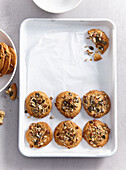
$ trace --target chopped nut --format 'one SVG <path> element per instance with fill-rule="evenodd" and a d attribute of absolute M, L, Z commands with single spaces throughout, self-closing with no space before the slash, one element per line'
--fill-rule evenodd
<path fill-rule="evenodd" d="M 54 119 L 54 117 L 52 116 L 50 116 L 50 119 Z"/>
<path fill-rule="evenodd" d="M 88 60 L 86 59 L 83 61 L 86 62 Z"/>
<path fill-rule="evenodd" d="M 94 53 L 88 50 L 86 50 L 87 54 L 90 56 Z"/>
<path fill-rule="evenodd" d="M 53 97 L 50 97 L 50 100 L 53 100 Z"/>

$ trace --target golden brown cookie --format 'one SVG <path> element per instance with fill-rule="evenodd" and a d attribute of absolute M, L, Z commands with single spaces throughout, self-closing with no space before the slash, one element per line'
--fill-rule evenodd
<path fill-rule="evenodd" d="M 94 43 L 102 55 L 105 51 L 106 51 L 109 45 L 109 39 L 106 34 L 102 31 L 98 29 L 92 29 L 88 31 L 88 34 L 90 38 Z"/>
<path fill-rule="evenodd" d="M 14 69 L 16 64 L 17 58 L 16 54 L 13 48 L 9 46 L 8 46 L 11 56 L 11 61 L 9 69 L 6 74 L 10 74 Z"/>
<path fill-rule="evenodd" d="M 111 105 L 110 99 L 108 95 L 103 91 L 93 90 L 94 91 L 89 91 L 88 93 L 83 96 L 83 104 L 84 108 L 88 114 L 88 115 L 93 117 L 95 118 L 99 118 L 108 113 L 110 109 Z"/>
<path fill-rule="evenodd" d="M 1 71 L 4 65 L 5 57 L 5 55 L 3 47 L 1 43 L 0 44 L 0 71 Z"/>
<path fill-rule="evenodd" d="M 25 104 L 26 102 L 26 109 L 28 113 L 32 116 L 36 117 L 37 118 L 42 118 L 48 115 L 50 112 L 52 108 L 52 103 L 48 96 L 44 93 L 39 91 L 35 91 L 35 92 L 30 93 L 26 99 Z"/>
<path fill-rule="evenodd" d="M 10 97 L 12 100 L 15 100 L 17 96 L 17 87 L 15 82 L 13 85 L 12 83 L 11 87 L 10 85 L 7 91 L 6 92 Z"/>
<path fill-rule="evenodd" d="M 81 142 L 82 138 L 82 131 L 80 127 L 73 122 L 71 121 L 64 121 L 60 123 L 59 123 L 57 127 L 55 129 L 54 136 L 55 142 L 59 145 L 66 147 L 69 149 L 75 147 Z"/>
<path fill-rule="evenodd" d="M 88 122 L 87 123 L 84 128 L 83 132 L 83 136 L 85 140 L 86 140 L 88 144 L 95 148 L 99 148 L 102 147 L 108 142 L 109 138 L 110 130 L 107 125 L 98 120 L 92 120 Z"/>
<path fill-rule="evenodd" d="M 59 111 L 67 118 L 73 118 L 77 115 L 78 115 L 81 109 L 81 101 L 80 97 L 76 94 L 72 92 L 68 91 L 66 91 L 61 93 L 57 96 L 56 101 L 56 106 Z"/>
<path fill-rule="evenodd" d="M 39 122 L 37 123 L 32 123 L 29 127 L 28 131 L 26 133 L 26 139 L 29 144 L 30 147 L 33 148 L 31 147 L 39 148 L 43 147 L 47 145 L 51 142 L 53 137 L 53 133 L 50 127 L 47 123 L 43 122 Z"/>
<path fill-rule="evenodd" d="M 11 54 L 10 54 L 8 46 L 4 43 L 2 42 L 1 44 L 3 47 L 5 55 L 5 59 L 3 67 L 0 71 L 0 77 L 1 77 L 5 74 L 6 74 L 9 69 L 11 61 Z"/>

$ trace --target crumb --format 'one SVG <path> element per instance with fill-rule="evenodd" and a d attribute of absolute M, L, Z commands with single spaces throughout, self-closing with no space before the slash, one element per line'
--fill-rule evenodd
<path fill-rule="evenodd" d="M 3 97 L 6 98 L 6 96 Z"/>
<path fill-rule="evenodd" d="M 88 50 L 86 50 L 87 54 L 90 56 L 94 53 Z"/>
<path fill-rule="evenodd" d="M 50 116 L 50 119 L 54 119 L 54 117 L 52 116 Z"/>
<path fill-rule="evenodd" d="M 50 97 L 50 100 L 53 100 L 53 97 Z"/>
<path fill-rule="evenodd" d="M 93 46 L 89 46 L 90 51 L 91 50 L 94 50 L 94 47 Z"/>
<path fill-rule="evenodd" d="M 2 110 L 0 110 L 0 125 L 3 125 L 3 120 L 5 116 L 5 112 Z"/>
<path fill-rule="evenodd" d="M 94 61 L 98 61 L 102 59 L 101 55 L 97 53 L 95 53 L 94 56 Z"/>
<path fill-rule="evenodd" d="M 29 119 L 30 117 L 31 116 L 26 117 Z"/>
<path fill-rule="evenodd" d="M 5 92 L 9 95 L 11 99 L 11 100 L 15 100 L 17 96 L 17 86 L 15 82 L 14 84 L 13 84 L 7 88 L 9 89 Z"/>
<path fill-rule="evenodd" d="M 86 62 L 88 60 L 86 59 L 83 61 Z"/>
<path fill-rule="evenodd" d="M 86 48 L 89 46 L 84 46 Z"/>
<path fill-rule="evenodd" d="M 90 37 L 86 37 L 86 39 L 90 39 Z"/>
<path fill-rule="evenodd" d="M 92 59 L 89 60 L 92 61 Z"/>
<path fill-rule="evenodd" d="M 94 52 L 96 53 L 100 52 L 98 51 Z"/>

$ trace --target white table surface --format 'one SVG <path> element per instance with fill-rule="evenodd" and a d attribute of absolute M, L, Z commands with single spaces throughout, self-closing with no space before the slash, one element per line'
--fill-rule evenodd
<path fill-rule="evenodd" d="M 126 126 L 126 94 L 126 77 L 125 79 L 126 71 L 126 14 L 126 0 L 82 0 L 82 3 L 75 9 L 71 11 L 64 14 L 50 14 L 44 11 L 39 8 L 30 0 L 0 0 L 0 28 L 7 32 L 12 39 L 17 49 L 19 55 L 19 31 L 20 25 L 23 20 L 27 18 L 37 17 L 42 18 L 104 18 L 108 18 L 114 21 L 117 27 L 117 64 L 118 72 L 117 70 L 118 82 L 118 149 L 116 153 L 112 156 L 107 158 L 48 158 L 27 158 L 21 155 L 18 149 L 18 100 L 11 101 L 8 96 L 5 99 L 5 90 L 0 95 L 0 109 L 4 109 L 6 113 L 6 117 L 4 121 L 4 125 L 0 127 L 0 170 L 6 170 L 31 169 L 29 170 L 36 169 L 34 170 L 40 169 L 47 170 L 51 169 L 60 170 L 64 169 L 66 170 L 75 169 L 82 170 L 80 169 L 97 170 L 122 170 L 126 169 L 126 134 L 125 130 Z M 16 73 L 16 74 L 13 80 L 18 86 L 18 67 Z"/>

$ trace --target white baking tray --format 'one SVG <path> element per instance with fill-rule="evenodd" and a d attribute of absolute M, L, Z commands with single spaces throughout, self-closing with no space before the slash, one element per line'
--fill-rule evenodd
<path fill-rule="evenodd" d="M 117 149 L 117 95 L 116 91 L 117 87 L 116 78 L 116 28 L 112 21 L 105 19 L 27 19 L 21 24 L 20 33 L 20 61 L 19 65 L 20 75 L 20 91 L 19 97 L 20 101 L 19 108 L 19 149 L 22 154 L 29 157 L 106 157 L 115 153 Z M 83 139 L 77 147 L 70 149 L 57 145 L 53 139 L 51 143 L 45 147 L 38 149 L 34 148 L 30 148 L 25 138 L 25 134 L 29 126 L 33 122 L 45 121 L 49 124 L 54 132 L 55 127 L 62 121 L 67 120 L 56 108 L 54 105 L 56 97 L 61 91 L 69 90 L 78 94 L 82 98 L 84 94 L 91 90 L 96 90 L 94 89 L 105 91 L 110 96 L 111 102 L 111 109 L 109 113 L 98 120 L 106 123 L 111 129 L 110 138 L 108 142 L 104 147 L 97 149 L 92 147 Z M 53 105 L 51 113 L 46 118 L 38 119 L 33 117 L 27 118 L 29 116 L 25 113 L 24 104 L 26 96 L 31 92 L 36 90 L 43 91 L 50 97 L 53 97 Z M 86 45 L 92 45 L 94 46 L 91 40 L 86 39 L 88 29 L 97 28 L 102 30 L 106 33 L 110 40 L 110 44 L 108 50 L 103 54 L 103 59 L 97 62 L 91 61 L 85 63 L 83 59 L 90 58 L 84 51 L 87 50 L 83 47 Z M 82 131 L 86 122 L 93 119 L 84 111 L 83 106 L 81 111 L 72 121 L 81 127 Z M 51 114 L 55 119 L 50 119 Z"/>

